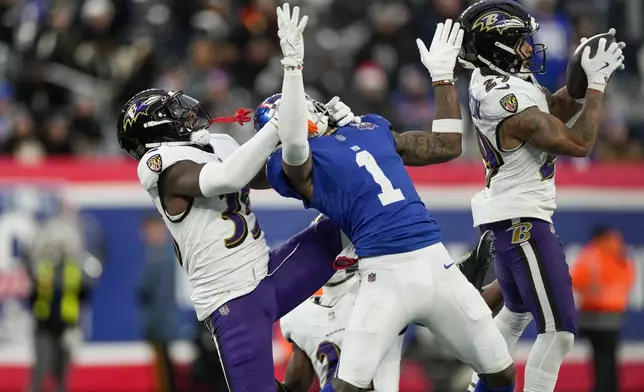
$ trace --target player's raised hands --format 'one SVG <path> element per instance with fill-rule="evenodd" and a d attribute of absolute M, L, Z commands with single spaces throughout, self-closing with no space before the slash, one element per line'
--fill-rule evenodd
<path fill-rule="evenodd" d="M 306 26 L 308 20 L 308 16 L 303 16 L 300 21 L 299 15 L 300 11 L 298 6 L 294 7 L 291 15 L 290 5 L 286 3 L 281 7 L 277 7 L 278 36 L 280 39 L 280 44 L 284 57 L 282 61 L 282 65 L 293 67 L 299 67 L 303 65 L 304 51 L 303 32 Z"/>
<path fill-rule="evenodd" d="M 421 39 L 417 39 L 417 43 L 423 65 L 428 69 L 434 83 L 442 81 L 449 81 L 453 80 L 454 67 L 462 44 L 464 32 L 459 23 L 453 23 L 452 19 L 448 19 L 443 23 L 438 23 L 429 51 Z"/>

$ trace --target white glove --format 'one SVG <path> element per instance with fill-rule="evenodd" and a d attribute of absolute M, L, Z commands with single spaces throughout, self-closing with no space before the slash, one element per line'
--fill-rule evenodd
<path fill-rule="evenodd" d="M 286 66 L 297 67 L 302 66 L 304 55 L 304 44 L 302 35 L 308 20 L 308 16 L 303 16 L 298 25 L 300 7 L 295 6 L 291 16 L 289 3 L 285 3 L 282 7 L 277 7 L 278 36 L 280 39 L 280 44 L 284 57 L 281 63 Z"/>
<path fill-rule="evenodd" d="M 582 53 L 581 64 L 586 74 L 588 82 L 588 88 L 598 90 L 603 92 L 610 78 L 615 71 L 624 69 L 623 61 L 624 57 L 622 50 L 625 46 L 625 42 L 614 42 L 608 45 L 606 38 L 601 38 L 598 43 L 597 53 L 591 58 L 590 56 L 591 48 L 587 46 Z M 610 29 L 608 33 L 615 35 L 615 29 Z M 582 37 L 582 43 L 586 41 Z"/>
<path fill-rule="evenodd" d="M 454 79 L 453 73 L 457 58 L 462 45 L 464 32 L 461 28 L 459 23 L 453 24 L 452 19 L 448 19 L 443 23 L 438 24 L 429 52 L 422 40 L 418 39 L 416 41 L 421 57 L 421 61 L 430 73 L 433 82 L 450 81 Z"/>
<path fill-rule="evenodd" d="M 344 103 L 336 96 L 331 99 L 325 106 L 329 112 L 332 118 L 340 128 L 347 125 L 353 123 L 359 124 L 361 120 L 359 116 L 355 116 L 349 107 Z"/>

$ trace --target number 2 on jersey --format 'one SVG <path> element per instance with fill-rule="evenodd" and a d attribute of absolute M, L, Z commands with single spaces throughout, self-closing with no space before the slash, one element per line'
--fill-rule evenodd
<path fill-rule="evenodd" d="M 234 231 L 232 235 L 224 240 L 225 247 L 231 249 L 242 244 L 248 236 L 248 224 L 245 216 L 251 214 L 249 192 L 249 188 L 244 188 L 242 191 L 220 196 L 221 199 L 225 198 L 227 206 L 226 210 L 220 214 L 223 220 L 229 220 L 233 222 L 234 226 Z M 261 228 L 257 219 L 255 219 L 255 224 L 251 232 L 252 238 L 258 239 L 261 233 Z"/>
<path fill-rule="evenodd" d="M 327 364 L 327 372 L 326 376 L 325 385 L 329 383 L 333 378 L 336 374 L 338 368 L 341 352 L 339 347 L 334 343 L 330 341 L 322 341 L 318 346 L 316 353 L 316 357 L 319 362 L 323 364 L 326 358 Z M 374 391 L 373 380 L 369 385 L 365 391 Z"/>
<path fill-rule="evenodd" d="M 365 167 L 368 173 L 372 176 L 374 181 L 380 186 L 381 192 L 378 196 L 383 206 L 386 206 L 395 202 L 404 200 L 405 198 L 400 189 L 395 189 L 390 181 L 379 166 L 372 154 L 365 150 L 361 150 L 356 155 L 356 162 L 359 167 Z"/>

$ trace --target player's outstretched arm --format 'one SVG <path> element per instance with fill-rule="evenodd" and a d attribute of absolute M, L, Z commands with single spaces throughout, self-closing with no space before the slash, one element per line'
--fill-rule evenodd
<path fill-rule="evenodd" d="M 589 89 L 586 98 L 581 114 L 573 126 L 569 128 L 565 123 L 556 117 L 539 109 L 535 105 L 503 121 L 500 127 L 500 133 L 503 137 L 509 136 L 529 143 L 548 153 L 577 157 L 584 157 L 589 155 L 594 145 L 599 125 L 601 120 L 603 93 L 599 91 Z"/>
<path fill-rule="evenodd" d="M 418 131 L 410 131 L 400 134 L 393 132 L 396 143 L 396 148 L 403 161 L 406 166 L 422 166 L 447 162 L 457 158 L 461 155 L 461 134 L 447 133 L 437 133 Z"/>
<path fill-rule="evenodd" d="M 222 195 L 239 191 L 251 182 L 253 178 L 264 166 L 269 156 L 273 152 L 279 141 L 276 125 L 269 121 L 256 135 L 236 150 L 223 162 L 212 162 L 204 164 L 188 160 L 179 161 L 164 171 L 159 179 L 159 186 L 162 197 L 193 197 Z"/>
<path fill-rule="evenodd" d="M 279 126 L 278 130 L 280 139 L 282 143 L 282 166 L 285 173 L 295 187 L 300 189 L 302 184 L 308 182 L 311 177 L 312 164 L 308 139 L 308 114 L 304 89 L 302 71 L 304 53 L 303 32 L 309 17 L 305 16 L 299 21 L 299 6 L 294 8 L 291 16 L 289 3 L 285 3 L 282 7 L 277 7 L 278 33 L 283 54 L 284 76 L 282 88 L 282 96 L 278 108 Z"/>
<path fill-rule="evenodd" d="M 406 132 L 400 135 L 395 135 L 397 150 L 406 165 L 411 166 L 419 166 L 445 162 L 456 158 L 461 155 L 462 127 L 461 112 L 457 94 L 454 84 L 454 68 L 458 54 L 462 44 L 463 32 L 459 23 L 453 23 L 450 18 L 438 25 L 429 50 L 421 40 L 417 38 L 417 45 L 420 53 L 421 61 L 431 75 L 436 97 L 436 116 L 432 126 L 432 132 L 422 132 L 416 131 Z"/>
<path fill-rule="evenodd" d="M 310 388 L 315 376 L 314 370 L 310 360 L 306 353 L 294 343 L 292 343 L 292 354 L 287 364 L 285 378 L 283 383 L 290 391 L 297 392 L 307 392 Z"/>
<path fill-rule="evenodd" d="M 590 57 L 591 48 L 587 46 L 582 54 L 581 64 L 588 78 L 588 88 L 582 110 L 573 127 L 568 127 L 559 119 L 552 115 L 541 111 L 535 107 L 531 107 L 516 115 L 508 118 L 501 125 L 501 135 L 514 137 L 532 144 L 549 153 L 579 157 L 584 157 L 589 155 L 594 145 L 601 118 L 604 91 L 608 81 L 615 71 L 623 68 L 624 57 L 622 52 L 623 42 L 614 42 L 608 45 L 606 38 L 601 38 L 598 43 L 598 47 L 595 56 Z"/>

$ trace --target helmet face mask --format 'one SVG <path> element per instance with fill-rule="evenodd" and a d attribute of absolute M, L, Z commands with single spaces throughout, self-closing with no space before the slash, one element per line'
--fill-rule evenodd
<path fill-rule="evenodd" d="M 194 140 L 206 138 L 194 138 L 193 136 L 207 130 L 211 122 L 211 117 L 198 101 L 180 91 L 174 92 L 157 89 L 151 89 L 140 92 L 129 100 L 124 106 L 117 124 L 117 137 L 121 148 L 138 161 L 151 148 L 156 147 L 164 143 L 174 143 L 191 144 Z"/>
<path fill-rule="evenodd" d="M 308 114 L 308 137 L 324 136 L 332 128 L 331 119 L 327 108 L 320 102 L 313 99 L 307 95 L 306 98 L 306 103 Z M 257 132 L 277 114 L 277 110 L 281 99 L 281 94 L 276 94 L 264 100 L 258 107 L 255 113 L 254 120 L 255 131 Z"/>
<path fill-rule="evenodd" d="M 511 0 L 483 0 L 466 9 L 459 17 L 459 21 L 465 30 L 464 41 L 459 56 L 459 61 L 463 67 L 470 69 L 477 68 L 487 68 L 504 75 L 518 75 L 541 74 L 545 73 L 545 58 L 546 45 L 534 43 L 533 37 L 540 27 L 531 15 L 519 4 Z"/>
<path fill-rule="evenodd" d="M 322 136 L 326 134 L 330 127 L 329 122 L 330 116 L 327 108 L 320 102 L 313 99 L 307 95 L 307 107 L 309 120 L 308 125 L 309 137 Z"/>

